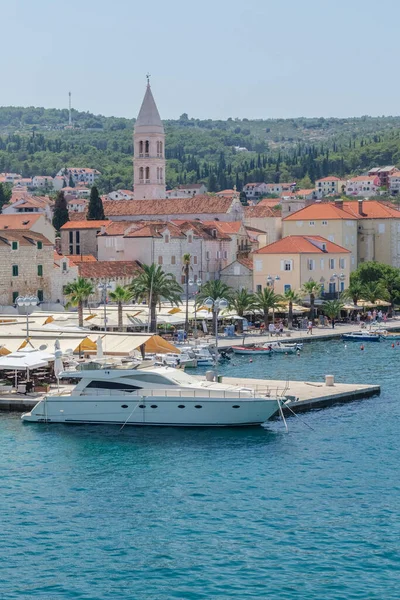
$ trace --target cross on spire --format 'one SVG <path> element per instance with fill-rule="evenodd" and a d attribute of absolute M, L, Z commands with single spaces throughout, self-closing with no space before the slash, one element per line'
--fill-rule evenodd
<path fill-rule="evenodd" d="M 149 72 L 148 71 L 146 75 L 147 81 L 147 85 L 151 84 L 150 83 L 150 76 L 151 76 Z"/>

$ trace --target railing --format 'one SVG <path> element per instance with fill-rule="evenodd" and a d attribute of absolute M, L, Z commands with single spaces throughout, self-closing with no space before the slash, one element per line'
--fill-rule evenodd
<path fill-rule="evenodd" d="M 156 397 L 175 398 L 197 398 L 220 399 L 237 399 L 250 400 L 260 397 L 274 398 L 283 396 L 286 388 L 272 388 L 256 385 L 254 389 L 230 390 L 186 389 L 181 390 L 167 389 L 138 390 L 130 391 L 101 389 L 85 389 L 76 393 L 81 397 L 92 397 L 107 396 L 116 398 L 121 397 L 125 397 L 142 398 L 144 402 L 147 397 L 152 398 Z M 61 391 L 61 392 L 49 394 L 49 396 L 58 397 L 74 395 L 74 392 Z"/>

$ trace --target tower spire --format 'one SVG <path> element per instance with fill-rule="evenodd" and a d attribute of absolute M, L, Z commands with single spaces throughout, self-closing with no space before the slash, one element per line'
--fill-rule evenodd
<path fill-rule="evenodd" d="M 147 86 L 141 107 L 135 124 L 134 133 L 134 195 L 135 199 L 158 199 L 165 198 L 166 194 L 165 177 L 165 135 L 164 128 L 150 86 L 150 74 L 146 73 Z"/>

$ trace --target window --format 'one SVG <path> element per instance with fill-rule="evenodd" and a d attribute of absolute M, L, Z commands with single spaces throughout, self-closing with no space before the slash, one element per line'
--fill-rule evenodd
<path fill-rule="evenodd" d="M 291 285 L 289 284 L 285 284 L 284 287 L 284 291 L 285 293 L 289 291 L 291 291 Z"/>
<path fill-rule="evenodd" d="M 210 252 L 208 251 L 206 251 L 206 260 L 209 260 L 210 258 Z"/>
<path fill-rule="evenodd" d="M 330 270 L 335 269 L 335 259 L 331 259 L 333 258 L 329 259 L 329 268 L 332 269 Z"/>
<path fill-rule="evenodd" d="M 261 284 L 257 284 L 256 289 L 257 292 L 262 292 L 262 286 Z"/>
<path fill-rule="evenodd" d="M 90 388 L 105 389 L 116 390 L 114 389 L 123 390 L 128 390 L 126 391 L 141 389 L 141 387 L 123 383 L 119 382 L 109 381 L 104 380 L 100 381 L 92 380 L 86 387 L 85 389 Z"/>
<path fill-rule="evenodd" d="M 76 244 L 80 244 L 80 231 L 76 231 L 75 238 Z"/>
<path fill-rule="evenodd" d="M 139 172 L 139 181 L 142 182 L 143 182 L 144 176 L 144 168 L 142 167 L 140 167 Z"/>
<path fill-rule="evenodd" d="M 315 260 L 311 259 L 309 259 L 308 262 L 308 270 L 312 271 L 313 270 L 315 269 Z"/>
<path fill-rule="evenodd" d="M 148 156 L 149 152 L 149 142 L 147 139 L 145 142 L 145 154 L 147 154 Z"/>
<path fill-rule="evenodd" d="M 345 260 L 346 259 L 343 258 L 339 259 L 339 267 L 340 269 L 344 269 L 345 267 Z"/>
<path fill-rule="evenodd" d="M 69 231 L 69 243 L 72 244 L 73 244 L 73 231 Z"/>
<path fill-rule="evenodd" d="M 18 296 L 19 296 L 19 292 L 18 291 L 14 291 L 12 294 L 12 298 L 13 304 L 15 303 Z"/>
<path fill-rule="evenodd" d="M 43 275 L 43 266 L 41 265 L 37 265 L 37 275 L 40 277 L 44 276 Z"/>
<path fill-rule="evenodd" d="M 12 268 L 12 276 L 18 276 L 19 272 L 18 269 L 18 265 L 13 265 Z"/>
<path fill-rule="evenodd" d="M 311 226 L 315 226 L 315 221 L 310 221 L 309 224 Z"/>
<path fill-rule="evenodd" d="M 351 258 L 351 264 L 354 265 L 355 263 L 355 258 L 353 255 Z"/>
<path fill-rule="evenodd" d="M 197 256 L 193 256 L 193 264 L 196 265 L 198 264 L 197 260 Z"/>
<path fill-rule="evenodd" d="M 43 302 L 44 297 L 43 292 L 43 290 L 38 290 L 37 293 L 37 297 L 39 301 L 39 302 Z"/>
<path fill-rule="evenodd" d="M 181 283 L 183 286 L 186 282 L 186 278 L 185 275 L 181 275 Z"/>
<path fill-rule="evenodd" d="M 176 263 L 176 258 L 173 254 L 173 256 L 171 256 L 171 265 L 175 265 Z"/>
<path fill-rule="evenodd" d="M 325 220 L 323 220 L 322 223 L 323 226 L 327 226 L 328 224 L 329 223 Z"/>
<path fill-rule="evenodd" d="M 12 241 L 12 250 L 18 250 L 18 242 L 16 241 Z"/>
<path fill-rule="evenodd" d="M 37 249 L 40 250 L 43 248 L 43 244 L 42 241 L 38 241 L 37 244 Z"/>
<path fill-rule="evenodd" d="M 324 260 L 322 257 L 320 260 L 320 269 L 323 270 L 324 270 Z"/>
<path fill-rule="evenodd" d="M 140 141 L 139 144 L 139 154 L 140 156 L 143 155 L 143 141 Z"/>
<path fill-rule="evenodd" d="M 223 254 L 224 254 L 224 259 L 227 259 L 227 251 L 225 250 Z"/>
<path fill-rule="evenodd" d="M 288 271 L 292 271 L 292 261 L 290 260 L 284 260 L 283 263 L 283 269 L 281 270 Z"/>
<path fill-rule="evenodd" d="M 75 254 L 80 255 L 80 245 L 77 245 L 75 249 Z"/>
<path fill-rule="evenodd" d="M 322 249 L 324 252 L 327 251 L 326 246 L 326 244 L 324 243 L 322 243 Z"/>
<path fill-rule="evenodd" d="M 145 172 L 145 176 L 146 182 L 149 182 L 150 180 L 150 168 L 148 167 L 146 167 Z"/>
<path fill-rule="evenodd" d="M 296 221 L 296 225 L 299 227 L 302 227 L 303 225 L 303 221 Z"/>
<path fill-rule="evenodd" d="M 262 271 L 262 267 L 263 265 L 262 260 L 258 260 L 260 259 L 256 260 L 255 261 L 255 271 L 260 272 Z"/>
<path fill-rule="evenodd" d="M 158 259 L 158 263 L 159 265 L 163 265 L 163 256 L 159 256 Z"/>
<path fill-rule="evenodd" d="M 185 405 L 178 405 L 178 408 L 183 409 L 185 408 Z"/>
<path fill-rule="evenodd" d="M 343 292 L 345 288 L 345 286 L 344 281 L 341 281 L 340 284 L 340 291 Z"/>
<path fill-rule="evenodd" d="M 201 409 L 202 407 L 202 405 L 195 405 L 196 410 L 197 409 Z"/>
<path fill-rule="evenodd" d="M 378 227 L 378 232 L 381 234 L 385 233 L 385 224 L 379 224 Z"/>
<path fill-rule="evenodd" d="M 67 264 L 68 263 L 64 262 L 62 264 L 62 271 L 65 272 L 67 271 Z"/>
<path fill-rule="evenodd" d="M 170 239 L 169 235 L 167 234 L 166 234 L 164 239 L 165 243 L 169 243 Z"/>

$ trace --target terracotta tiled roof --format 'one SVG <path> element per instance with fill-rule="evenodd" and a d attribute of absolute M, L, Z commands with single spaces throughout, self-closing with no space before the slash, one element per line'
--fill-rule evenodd
<path fill-rule="evenodd" d="M 82 213 L 76 213 L 80 216 L 80 220 L 69 221 L 62 226 L 60 230 L 79 229 L 98 229 L 104 226 L 108 226 L 106 225 L 110 222 L 106 220 L 82 220 Z"/>
<path fill-rule="evenodd" d="M 364 176 L 358 176 L 351 178 L 347 180 L 347 183 L 356 182 L 371 181 L 374 183 L 375 181 L 378 186 L 379 184 L 379 179 L 377 176 L 373 175 L 370 176 L 366 175 Z"/>
<path fill-rule="evenodd" d="M 119 235 L 123 236 L 127 231 L 128 229 L 132 227 L 135 223 L 131 221 L 107 221 L 106 229 L 105 229 L 104 233 L 99 232 L 98 236 L 115 236 Z"/>
<path fill-rule="evenodd" d="M 348 201 L 344 202 L 344 209 L 353 215 L 357 218 L 366 219 L 378 219 L 393 218 L 400 219 L 400 212 L 397 207 L 397 206 L 389 202 L 381 202 L 373 200 L 366 201 L 362 201 L 362 216 L 358 211 L 360 202 L 356 200 L 354 201 Z"/>
<path fill-rule="evenodd" d="M 340 179 L 338 177 L 334 176 L 329 176 L 324 178 L 316 180 L 318 182 L 327 182 L 336 181 L 340 181 Z"/>
<path fill-rule="evenodd" d="M 301 189 L 294 193 L 297 195 L 300 196 L 312 194 L 316 192 L 316 190 L 312 188 L 310 189 Z"/>
<path fill-rule="evenodd" d="M 24 190 L 19 191 L 15 189 L 13 189 L 10 201 L 12 204 L 18 200 L 30 200 L 35 199 L 33 200 L 41 201 L 48 204 L 54 202 L 47 196 L 33 196 L 32 193 Z"/>
<path fill-rule="evenodd" d="M 242 226 L 242 222 L 240 221 L 225 222 L 221 221 L 205 221 L 202 223 L 208 227 L 219 230 L 220 232 L 230 234 L 239 233 Z"/>
<path fill-rule="evenodd" d="M 97 262 L 97 260 L 93 255 L 89 254 L 87 255 L 68 255 L 68 259 L 69 259 L 71 263 L 75 264 L 90 262 Z"/>
<path fill-rule="evenodd" d="M 219 196 L 226 196 L 224 197 L 235 195 L 233 194 L 239 193 L 233 189 L 226 189 L 224 190 L 219 191 L 221 192 L 216 192 L 216 195 Z"/>
<path fill-rule="evenodd" d="M 53 243 L 49 241 L 46 237 L 39 233 L 23 230 L 0 230 L 0 243 L 4 245 L 8 242 L 14 241 L 18 241 L 21 246 L 37 245 L 36 244 L 37 241 L 41 241 L 44 246 L 53 246 Z"/>
<path fill-rule="evenodd" d="M 120 277 L 132 277 L 142 269 L 137 261 L 97 261 L 95 262 L 84 262 L 78 264 L 79 276 L 86 278 L 91 278 L 96 279 L 105 278 L 114 279 Z"/>
<path fill-rule="evenodd" d="M 279 205 L 280 204 L 280 200 L 279 198 L 271 199 L 265 198 L 261 200 L 260 201 L 256 206 L 259 207 L 266 207 L 273 208 Z"/>
<path fill-rule="evenodd" d="M 238 262 L 249 269 L 249 270 L 253 271 L 253 262 L 252 258 L 238 258 L 237 261 Z"/>
<path fill-rule="evenodd" d="M 123 202 L 116 200 L 104 200 L 103 205 L 106 217 L 119 216 L 142 215 L 144 218 L 149 215 L 163 215 L 208 214 L 227 213 L 232 205 L 233 200 L 229 198 L 205 195 L 200 195 L 190 198 L 173 198 L 157 200 L 124 200 Z"/>
<path fill-rule="evenodd" d="M 332 253 L 348 253 L 350 251 L 320 236 L 288 236 L 257 250 L 254 254 L 288 254 L 315 253 L 319 254 Z M 326 247 L 326 252 L 317 246 L 316 244 L 322 245 L 320 244 L 324 243 Z"/>
<path fill-rule="evenodd" d="M 87 210 L 83 210 L 85 211 L 79 212 L 69 211 L 69 220 L 72 221 L 79 221 L 86 220 Z"/>
<path fill-rule="evenodd" d="M 41 214 L 0 214 L 0 230 L 6 229 L 13 230 L 17 229 L 20 230 L 30 230 L 33 225 L 39 220 L 45 217 Z"/>
<path fill-rule="evenodd" d="M 338 208 L 332 201 L 327 203 L 314 203 L 286 217 L 284 220 L 287 221 L 316 220 L 334 220 L 343 219 L 347 220 L 356 219 L 357 217 L 343 208 Z"/>
<path fill-rule="evenodd" d="M 253 218 L 274 217 L 281 217 L 281 209 L 276 209 L 269 206 L 260 206 L 259 204 L 256 206 L 249 206 L 244 208 L 244 214 L 245 218 L 250 218 L 255 217 Z M 276 204 L 277 206 L 279 203 L 278 198 Z"/>
<path fill-rule="evenodd" d="M 230 241 L 231 239 L 228 233 L 217 227 L 208 225 L 204 222 L 195 220 L 196 221 L 189 221 L 191 220 L 183 221 L 184 220 L 178 221 L 174 220 L 175 224 L 179 225 L 180 230 L 185 233 L 192 231 L 196 237 L 200 237 L 204 239 L 209 240 L 215 239 L 220 240 Z"/>

